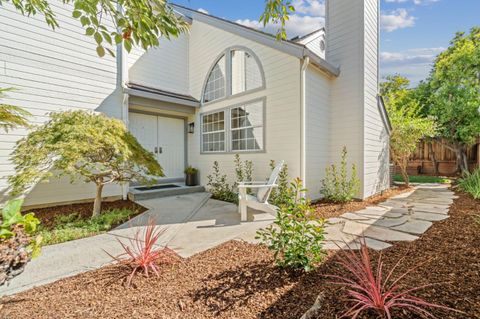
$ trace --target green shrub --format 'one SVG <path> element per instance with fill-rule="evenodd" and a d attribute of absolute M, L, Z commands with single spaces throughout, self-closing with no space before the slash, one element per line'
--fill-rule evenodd
<path fill-rule="evenodd" d="M 325 253 L 323 249 L 324 233 L 324 220 L 311 220 L 309 216 L 312 214 L 313 209 L 308 200 L 301 196 L 304 191 L 301 180 L 297 178 L 291 185 L 288 191 L 288 199 L 285 204 L 279 208 L 274 224 L 265 229 L 258 231 L 256 238 L 262 240 L 274 254 L 276 264 L 280 267 L 302 268 L 306 271 L 310 271 L 319 263 L 323 260 Z"/>
<path fill-rule="evenodd" d="M 239 154 L 235 154 L 234 159 L 236 178 L 237 182 L 250 182 L 252 181 L 253 169 L 253 162 L 248 160 L 246 160 L 242 162 Z M 252 194 L 252 190 L 249 188 L 247 188 L 247 194 Z M 238 194 L 238 190 L 234 191 Z M 235 189 L 237 185 L 235 183 Z"/>
<path fill-rule="evenodd" d="M 285 163 L 282 169 L 279 174 L 279 179 L 278 177 L 277 183 L 278 187 L 273 189 L 271 192 L 269 202 L 276 206 L 281 207 L 279 206 L 285 205 L 288 201 L 289 192 L 288 171 L 288 167 Z M 270 167 L 272 171 L 276 166 L 275 160 L 270 160 Z"/>
<path fill-rule="evenodd" d="M 78 213 L 74 213 L 67 215 L 60 215 L 55 218 L 54 226 L 48 229 L 41 227 L 39 228 L 39 232 L 43 238 L 43 245 L 50 245 L 78 239 L 88 237 L 106 232 L 110 230 L 114 227 L 123 223 L 129 220 L 131 216 L 137 214 L 137 212 L 129 209 L 113 209 L 108 211 L 103 212 L 99 215 L 88 219 L 83 219 Z"/>
<path fill-rule="evenodd" d="M 187 174 L 192 174 L 190 175 L 196 174 L 198 173 L 198 169 L 191 166 L 187 166 L 189 167 L 185 168 L 184 173 Z"/>
<path fill-rule="evenodd" d="M 466 173 L 463 178 L 462 177 L 459 181 L 459 185 L 460 189 L 470 194 L 471 194 L 474 199 L 480 199 L 480 168 L 476 170 L 472 173 Z"/>
<path fill-rule="evenodd" d="M 221 174 L 218 162 L 214 160 L 213 166 L 213 170 L 212 174 L 207 176 L 208 181 L 207 184 L 208 189 L 214 199 L 225 201 L 227 202 L 238 203 L 238 195 L 234 191 L 234 187 L 230 185 L 227 181 L 227 174 Z"/>
<path fill-rule="evenodd" d="M 347 159 L 347 150 L 345 146 L 342 151 L 340 167 L 339 170 L 335 164 L 333 164 L 325 169 L 325 178 L 322 182 L 322 186 L 321 193 L 326 200 L 334 202 L 344 203 L 352 201 L 359 191 L 360 189 L 360 181 L 357 176 L 356 164 L 352 164 L 350 177 L 348 176 Z"/>

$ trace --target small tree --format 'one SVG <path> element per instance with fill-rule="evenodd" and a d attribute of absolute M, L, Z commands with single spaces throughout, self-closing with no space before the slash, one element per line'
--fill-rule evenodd
<path fill-rule="evenodd" d="M 45 180 L 52 176 L 69 176 L 72 182 L 82 177 L 85 182 L 92 182 L 96 184 L 96 193 L 93 211 L 93 216 L 99 215 L 101 209 L 102 191 L 105 185 L 109 184 L 126 182 L 134 180 L 146 181 L 146 175 L 157 176 L 163 176 L 162 169 L 152 154 L 142 147 L 132 134 L 128 132 L 123 122 L 103 115 L 84 111 L 69 111 L 58 113 L 52 113 L 50 121 L 36 129 L 18 142 L 11 159 L 15 165 L 16 174 L 9 179 L 13 194 L 20 194 L 40 181 Z"/>
<path fill-rule="evenodd" d="M 435 121 L 431 118 L 422 116 L 420 105 L 414 97 L 414 92 L 408 89 L 409 84 L 409 80 L 398 75 L 387 77 L 387 81 L 381 84 L 381 93 L 384 97 L 386 102 L 386 107 L 392 126 L 392 131 L 390 137 L 390 153 L 393 160 L 401 169 L 401 174 L 406 185 L 409 186 L 409 179 L 407 171 L 408 163 L 410 156 L 412 155 L 422 138 L 434 136 L 435 132 Z"/>

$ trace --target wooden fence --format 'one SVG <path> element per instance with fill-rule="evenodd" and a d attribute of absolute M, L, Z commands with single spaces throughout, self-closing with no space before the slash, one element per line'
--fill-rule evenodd
<path fill-rule="evenodd" d="M 456 154 L 439 142 L 433 141 L 431 144 L 427 141 L 423 141 L 418 144 L 416 151 L 410 159 L 408 169 L 408 173 L 412 175 L 424 174 L 431 175 L 435 175 L 435 170 L 431 154 L 434 154 L 436 160 L 438 172 L 439 175 L 444 175 L 448 176 L 455 175 L 456 167 Z M 476 144 L 467 151 L 467 155 L 469 167 L 470 170 L 480 167 L 480 138 Z"/>

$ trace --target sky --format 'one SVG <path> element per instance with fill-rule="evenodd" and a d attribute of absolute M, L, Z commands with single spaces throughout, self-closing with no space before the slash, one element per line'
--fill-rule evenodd
<path fill-rule="evenodd" d="M 474 26 L 480 26 L 480 0 L 381 0 L 381 17 L 380 70 L 382 77 L 392 74 L 399 74 L 408 78 L 413 86 L 427 77 L 435 57 L 446 48 L 457 31 L 467 31 Z M 185 6 L 271 33 L 275 33 L 277 28 L 270 24 L 265 28 L 257 21 L 264 9 L 264 0 L 174 0 L 174 2 Z M 287 33 L 289 37 L 306 34 L 323 26 L 325 21 L 325 9 L 324 0 L 291 0 L 296 9 L 287 25 Z"/>

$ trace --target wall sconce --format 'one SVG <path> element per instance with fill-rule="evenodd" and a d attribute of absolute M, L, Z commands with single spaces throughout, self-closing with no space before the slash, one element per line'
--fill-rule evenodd
<path fill-rule="evenodd" d="M 194 132 L 195 123 L 194 122 L 190 122 L 188 125 L 188 133 L 193 134 Z"/>

